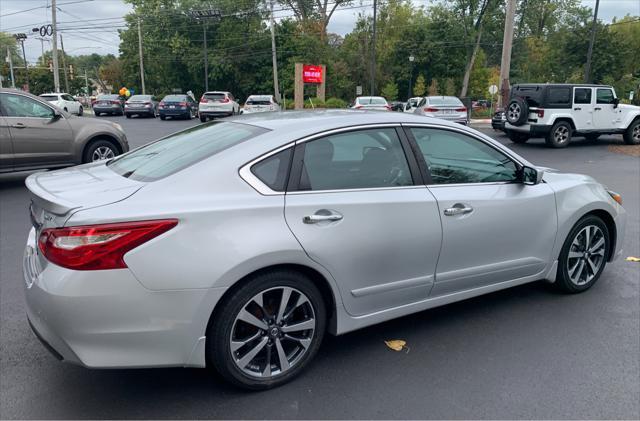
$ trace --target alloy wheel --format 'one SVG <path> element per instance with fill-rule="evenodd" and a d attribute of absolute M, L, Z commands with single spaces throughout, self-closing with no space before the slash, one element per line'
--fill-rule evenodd
<path fill-rule="evenodd" d="M 569 137 L 569 130 L 566 126 L 562 125 L 558 127 L 557 127 L 555 131 L 554 132 L 554 139 L 557 144 L 561 144 L 567 142 Z"/>
<path fill-rule="evenodd" d="M 261 292 L 256 295 L 244 305 L 234 320 L 229 341 L 233 361 L 242 372 L 252 377 L 267 379 L 286 372 L 296 365 L 303 358 L 313 341 L 317 323 L 313 307 L 307 296 L 297 289 L 290 287 L 274 287 Z"/>
<path fill-rule="evenodd" d="M 521 112 L 521 108 L 519 104 L 515 103 L 512 103 L 509 107 L 507 113 L 510 121 L 517 121 L 520 117 Z"/>
<path fill-rule="evenodd" d="M 632 138 L 634 142 L 639 143 L 640 143 L 640 124 L 637 124 L 633 129 L 632 134 Z"/>
<path fill-rule="evenodd" d="M 567 261 L 567 272 L 572 283 L 577 286 L 582 286 L 592 281 L 599 272 L 605 260 L 606 240 L 603 232 L 597 225 L 587 225 L 579 231 L 573 240 L 569 249 Z"/>
<path fill-rule="evenodd" d="M 115 157 L 115 153 L 114 153 L 113 149 L 110 148 L 106 146 L 99 146 L 92 154 L 92 155 L 91 161 L 93 162 L 101 160 L 110 159 Z"/>

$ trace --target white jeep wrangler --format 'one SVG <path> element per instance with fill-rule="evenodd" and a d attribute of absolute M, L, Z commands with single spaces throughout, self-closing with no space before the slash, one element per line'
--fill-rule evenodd
<path fill-rule="evenodd" d="M 622 134 L 625 142 L 632 145 L 640 144 L 640 107 L 631 105 L 620 104 L 612 86 L 579 84 L 519 84 L 512 87 L 510 94 L 510 100 L 505 109 L 506 118 L 505 131 L 514 143 L 523 143 L 532 137 L 544 137 L 548 146 L 558 148 L 567 147 L 573 135 L 582 136 L 589 140 L 595 141 L 601 134 Z"/>

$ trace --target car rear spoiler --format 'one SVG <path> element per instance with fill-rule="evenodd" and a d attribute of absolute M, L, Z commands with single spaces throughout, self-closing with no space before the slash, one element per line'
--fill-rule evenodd
<path fill-rule="evenodd" d="M 75 205 L 52 194 L 41 186 L 38 182 L 38 173 L 29 176 L 25 181 L 26 186 L 31 194 L 31 199 L 35 204 L 51 213 L 61 216 L 65 215 L 74 209 L 81 207 L 82 206 Z"/>

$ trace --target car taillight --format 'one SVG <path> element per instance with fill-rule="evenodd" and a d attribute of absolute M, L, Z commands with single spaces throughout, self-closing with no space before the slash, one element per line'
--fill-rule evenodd
<path fill-rule="evenodd" d="M 161 220 L 141 221 L 46 229 L 42 231 L 38 240 L 38 248 L 48 260 L 56 265 L 75 270 L 101 270 L 127 268 L 123 258 L 127 252 L 171 229 L 177 225 L 178 219 Z"/>
<path fill-rule="evenodd" d="M 391 106 L 390 105 L 386 105 L 385 108 L 390 111 L 391 111 Z"/>
<path fill-rule="evenodd" d="M 357 109 L 361 109 L 363 106 L 361 105 L 357 105 L 353 108 Z"/>
<path fill-rule="evenodd" d="M 158 108 L 164 108 L 165 104 L 164 102 L 160 102 L 159 104 L 158 102 Z"/>
<path fill-rule="evenodd" d="M 427 107 L 423 109 L 425 113 L 426 112 L 436 112 L 440 110 L 437 108 L 431 107 Z"/>
<path fill-rule="evenodd" d="M 204 96 L 200 99 L 200 103 L 208 103 L 208 101 Z"/>
<path fill-rule="evenodd" d="M 542 108 L 536 110 L 537 115 L 539 118 L 543 118 L 544 116 L 544 109 L 540 109 Z"/>
<path fill-rule="evenodd" d="M 185 102 L 181 102 L 180 101 L 179 106 L 187 106 L 187 103 Z"/>
<path fill-rule="evenodd" d="M 230 102 L 230 99 L 228 98 L 225 98 L 219 102 L 226 103 Z"/>
<path fill-rule="evenodd" d="M 457 108 L 456 111 L 459 112 L 467 112 L 467 111 L 466 107 L 460 107 L 462 108 Z"/>
<path fill-rule="evenodd" d="M 111 101 L 112 104 L 116 104 L 119 105 L 122 103 L 119 101 Z M 125 105 L 128 105 L 128 103 L 125 103 Z"/>

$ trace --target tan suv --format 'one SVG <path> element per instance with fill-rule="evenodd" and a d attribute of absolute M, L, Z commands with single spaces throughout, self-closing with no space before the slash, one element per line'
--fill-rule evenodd
<path fill-rule="evenodd" d="M 127 139 L 120 125 L 112 122 L 83 117 L 75 117 L 42 99 L 21 91 L 9 89 L 0 89 L 0 172 L 5 172 L 62 167 L 112 158 L 129 150 Z"/>

